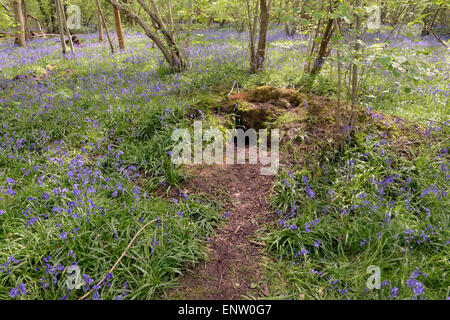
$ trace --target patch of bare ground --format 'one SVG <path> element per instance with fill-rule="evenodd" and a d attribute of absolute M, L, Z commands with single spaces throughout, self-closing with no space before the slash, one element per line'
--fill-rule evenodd
<path fill-rule="evenodd" d="M 190 180 L 186 189 L 188 193 L 199 192 L 213 195 L 217 188 L 225 189 L 232 200 L 225 204 L 225 224 L 217 229 L 214 237 L 210 239 L 209 245 L 208 260 L 198 265 L 186 273 L 179 282 L 180 286 L 165 294 L 164 299 L 194 299 L 217 300 L 230 300 L 241 299 L 247 295 L 263 297 L 268 295 L 268 286 L 263 280 L 263 275 L 260 266 L 264 252 L 264 246 L 255 240 L 257 231 L 265 223 L 269 223 L 275 219 L 275 215 L 268 208 L 267 198 L 273 182 L 274 177 L 261 175 L 261 164 L 228 164 L 209 166 L 192 166 L 188 169 L 196 176 Z"/>

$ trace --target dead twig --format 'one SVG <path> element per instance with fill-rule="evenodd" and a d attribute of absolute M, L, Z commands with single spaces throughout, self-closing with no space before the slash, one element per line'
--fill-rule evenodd
<path fill-rule="evenodd" d="M 441 44 L 447 48 L 448 48 L 448 45 L 443 42 L 438 35 L 434 32 L 433 28 L 427 28 L 429 32 L 433 33 L 432 34 Z"/>
<path fill-rule="evenodd" d="M 234 89 L 234 86 L 238 83 L 235 81 L 234 80 L 233 85 L 230 92 L 228 93 L 227 97 L 229 97 L 232 93 Z"/>
<path fill-rule="evenodd" d="M 79 300 L 83 300 L 91 294 L 94 290 L 94 288 L 100 286 L 106 279 L 108 275 L 108 274 L 112 274 L 112 273 L 117 266 L 125 255 L 133 243 L 139 235 L 145 229 L 151 224 L 157 220 L 158 219 L 154 219 L 146 224 L 137 232 L 128 245 L 120 257 L 109 271 L 102 279 L 102 280 L 98 282 L 96 286 L 95 286 L 88 292 L 80 298 L 79 299 Z"/>
<path fill-rule="evenodd" d="M 252 240 L 248 240 L 249 242 L 258 246 L 263 246 L 264 248 L 265 244 Z"/>

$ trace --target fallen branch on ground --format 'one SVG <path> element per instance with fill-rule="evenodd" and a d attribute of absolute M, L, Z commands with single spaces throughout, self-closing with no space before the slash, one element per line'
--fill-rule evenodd
<path fill-rule="evenodd" d="M 130 242 L 120 257 L 106 275 L 104 276 L 102 280 L 97 283 L 93 288 L 80 298 L 79 299 L 79 300 L 83 300 L 91 294 L 94 290 L 94 288 L 100 286 L 106 279 L 108 275 L 108 274 L 112 274 L 112 273 L 117 266 L 125 255 L 133 243 L 142 231 L 146 228 L 151 224 L 157 220 L 158 219 L 154 219 L 143 226 L 136 234 Z"/>

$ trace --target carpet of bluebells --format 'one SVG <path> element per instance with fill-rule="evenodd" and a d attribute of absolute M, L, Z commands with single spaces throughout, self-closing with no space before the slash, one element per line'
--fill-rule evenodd
<path fill-rule="evenodd" d="M 194 34 L 188 53 L 192 67 L 180 75 L 170 72 L 159 52 L 145 36 L 138 33 L 128 34 L 126 51 L 111 55 L 107 44 L 98 45 L 95 35 L 81 36 L 84 47 L 76 49 L 76 55 L 63 59 L 57 39 L 37 39 L 22 49 L 3 41 L 0 45 L 0 299 L 77 299 L 92 290 L 88 299 L 153 299 L 174 285 L 186 266 L 204 259 L 206 243 L 221 220 L 222 210 L 220 199 L 210 199 L 202 195 L 179 192 L 176 198 L 160 197 L 161 192 L 177 187 L 187 176 L 170 162 L 171 134 L 177 128 L 189 126 L 194 119 L 215 123 L 208 107 L 212 97 L 232 87 L 234 81 L 247 88 L 258 85 L 297 86 L 301 85 L 306 43 L 303 37 L 286 38 L 282 30 L 274 29 L 268 35 L 269 49 L 265 71 L 257 75 L 248 74 L 247 36 L 230 31 L 207 31 Z M 436 139 L 448 133 L 448 64 L 445 51 L 432 39 L 412 40 L 400 37 L 388 48 L 398 56 L 425 73 L 425 79 L 395 76 L 396 70 L 379 67 L 368 71 L 363 87 L 363 103 L 377 110 L 387 111 L 427 125 L 422 147 L 415 148 L 412 160 L 402 157 L 385 137 L 376 133 L 348 139 L 344 154 L 325 154 L 320 167 L 314 172 L 286 168 L 278 175 L 272 205 L 280 216 L 279 223 L 266 240 L 290 286 L 283 296 L 298 297 L 301 293 L 310 298 L 382 298 L 444 299 L 449 296 L 449 260 L 448 139 Z M 312 89 L 317 94 L 333 96 L 336 92 L 335 64 L 328 63 Z M 372 264 L 381 268 L 382 290 L 366 290 L 367 268 Z M 156 220 L 137 239 L 113 273 L 107 273 L 140 228 L 151 220 Z"/>

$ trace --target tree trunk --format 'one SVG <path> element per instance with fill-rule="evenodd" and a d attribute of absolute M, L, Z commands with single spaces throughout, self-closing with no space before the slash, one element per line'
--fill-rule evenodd
<path fill-rule="evenodd" d="M 4 10 L 7 15 L 12 18 L 13 18 L 13 14 L 8 7 L 9 6 L 7 6 L 0 0 L 0 5 Z"/>
<path fill-rule="evenodd" d="M 261 0 L 255 4 L 255 12 L 253 18 L 253 24 L 252 21 L 250 5 L 250 1 L 247 0 L 247 9 L 249 25 L 249 35 L 250 57 L 250 73 L 256 73 L 262 70 L 265 60 L 266 38 L 269 20 L 269 8 L 267 4 L 266 0 Z M 257 26 L 258 20 L 258 8 L 259 10 L 259 36 L 258 45 L 255 51 L 256 33 Z"/>
<path fill-rule="evenodd" d="M 118 40 L 119 48 L 120 50 L 124 50 L 125 48 L 124 36 L 123 33 L 121 21 L 120 12 L 117 8 L 113 6 L 114 21 L 115 23 L 116 32 Z"/>
<path fill-rule="evenodd" d="M 338 48 L 336 52 L 337 60 L 337 67 L 338 79 L 337 98 L 337 103 L 336 118 L 336 122 L 337 132 L 340 128 L 341 124 L 341 94 L 342 90 L 341 77 L 341 68 L 340 55 L 340 51 Z"/>
<path fill-rule="evenodd" d="M 71 49 L 72 54 L 74 54 L 74 49 L 72 39 L 69 28 L 68 27 L 64 8 L 62 4 L 61 0 L 57 0 L 58 4 L 60 7 L 60 17 L 63 23 L 63 26 L 66 31 L 66 33 L 68 37 L 68 42 Z"/>
<path fill-rule="evenodd" d="M 252 20 L 250 2 L 251 1 L 247 0 L 247 11 L 248 15 L 249 31 L 249 36 L 250 58 L 250 71 L 252 72 L 256 72 L 257 70 L 257 65 L 255 48 L 256 28 L 258 20 L 257 17 L 258 10 L 259 6 L 259 2 L 256 3 L 255 8 L 255 12 L 253 18 L 253 23 Z"/>
<path fill-rule="evenodd" d="M 323 33 L 321 42 L 317 56 L 314 61 L 313 65 L 309 73 L 312 75 L 315 75 L 319 73 L 325 61 L 325 59 L 328 53 L 327 48 L 332 36 L 334 30 L 334 26 L 333 19 L 329 17 L 324 33 Z"/>
<path fill-rule="evenodd" d="M 27 8 L 25 0 L 21 0 L 22 13 L 24 20 L 25 38 L 27 42 L 31 40 L 32 37 L 30 29 L 29 30 L 28 19 Z"/>
<path fill-rule="evenodd" d="M 319 20 L 316 28 L 314 32 L 313 28 L 311 31 L 307 49 L 307 63 L 305 67 L 305 71 L 308 73 L 312 72 L 311 71 L 311 62 L 314 54 L 315 46 L 315 40 L 318 36 L 321 24 L 321 20 Z"/>
<path fill-rule="evenodd" d="M 238 23 L 237 27 L 237 31 L 239 35 L 240 38 L 241 34 L 242 33 L 245 31 L 245 20 L 242 20 L 242 21 Z"/>
<path fill-rule="evenodd" d="M 63 55 L 66 56 L 67 54 L 67 49 L 64 38 L 64 34 L 62 20 L 62 15 L 60 7 L 58 3 L 58 0 L 55 0 L 55 6 L 58 23 L 59 33 L 62 50 Z"/>
<path fill-rule="evenodd" d="M 336 25 L 333 18 L 329 17 L 328 20 L 322 23 L 323 18 L 319 19 L 315 33 L 312 38 L 312 31 L 308 44 L 308 61 L 305 70 L 308 73 L 313 76 L 317 75 L 321 70 L 327 57 L 330 53 L 329 45 L 335 29 Z M 316 48 L 316 39 L 320 34 L 321 38 L 319 48 Z M 330 7 L 329 9 L 330 13 L 333 13 L 333 2 L 330 2 Z M 322 11 L 324 8 L 324 2 L 322 2 Z M 320 30 L 323 28 L 323 31 Z"/>
<path fill-rule="evenodd" d="M 259 36 L 258 47 L 256 57 L 257 61 L 256 62 L 256 72 L 259 72 L 263 68 L 265 60 L 266 38 L 269 20 L 269 10 L 267 6 L 266 0 L 260 0 L 260 25 Z"/>
<path fill-rule="evenodd" d="M 51 0 L 50 3 L 50 8 L 51 6 L 50 13 L 50 18 L 52 27 L 51 28 L 51 32 L 53 33 L 57 33 L 58 31 L 57 10 L 56 12 L 56 9 L 55 2 Z"/>
<path fill-rule="evenodd" d="M 132 26 L 134 21 L 133 20 L 126 16 L 124 18 L 124 23 L 126 22 L 131 26 Z M 124 0 L 122 1 L 126 4 L 129 4 L 130 1 L 128 0 Z M 131 0 L 132 3 L 133 0 Z"/>
<path fill-rule="evenodd" d="M 97 12 L 98 20 L 98 34 L 99 38 L 98 38 L 100 43 L 102 43 L 104 40 L 103 35 L 103 31 L 102 20 L 101 16 L 99 12 Z"/>
<path fill-rule="evenodd" d="M 350 126 L 351 130 L 353 130 L 354 117 L 355 109 L 358 102 L 358 68 L 357 64 L 353 63 L 352 78 L 352 108 Z M 358 14 L 355 15 L 356 20 L 355 29 L 355 51 L 359 51 L 359 45 L 357 41 L 359 39 L 359 35 L 361 30 L 361 22 L 360 18 Z M 356 8 L 360 8 L 360 0 L 356 0 L 356 5 L 355 3 Z"/>
<path fill-rule="evenodd" d="M 286 36 L 290 36 L 290 33 L 289 24 L 286 20 L 285 25 L 285 32 Z M 285 3 L 285 14 L 288 15 L 289 13 L 289 0 L 286 0 Z"/>
<path fill-rule="evenodd" d="M 19 0 L 12 0 L 12 4 L 14 12 L 16 28 L 17 32 L 16 34 L 15 43 L 19 45 L 20 46 L 25 46 L 26 44 L 25 26 L 24 21 L 24 17 L 23 15 L 21 1 Z"/>
<path fill-rule="evenodd" d="M 281 10 L 283 6 L 283 0 L 280 0 L 279 4 L 279 8 L 277 9 L 279 9 L 277 19 L 277 25 L 280 25 L 281 23 L 282 12 Z"/>
<path fill-rule="evenodd" d="M 103 23 L 108 41 L 110 46 L 111 52 L 112 53 L 114 53 L 114 47 L 112 41 L 110 37 L 109 30 L 104 16 L 103 13 L 99 0 L 95 0 L 98 12 L 100 16 Z"/>

